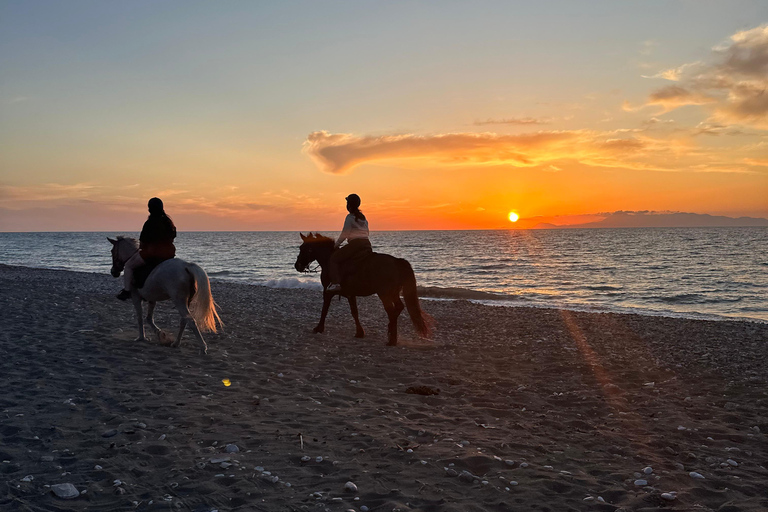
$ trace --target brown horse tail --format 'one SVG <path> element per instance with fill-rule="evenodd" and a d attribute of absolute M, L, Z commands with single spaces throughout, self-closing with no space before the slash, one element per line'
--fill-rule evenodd
<path fill-rule="evenodd" d="M 404 259 L 397 259 L 397 264 L 401 279 L 403 283 L 403 295 L 406 307 L 415 329 L 420 336 L 427 338 L 431 337 L 434 322 L 433 318 L 421 309 L 417 291 L 415 275 L 410 263 Z"/>
<path fill-rule="evenodd" d="M 220 318 L 216 309 L 216 304 L 212 297 L 210 289 L 210 283 L 207 275 L 197 264 L 191 263 L 186 268 L 187 272 L 191 274 L 197 288 L 197 292 L 192 299 L 191 313 L 199 329 L 204 332 L 217 332 L 217 326 L 224 326 Z"/>

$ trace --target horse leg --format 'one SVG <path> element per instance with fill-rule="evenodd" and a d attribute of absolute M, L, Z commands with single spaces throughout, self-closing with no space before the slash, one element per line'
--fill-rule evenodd
<path fill-rule="evenodd" d="M 359 321 L 357 304 L 356 300 L 356 296 L 349 296 L 348 301 L 350 306 L 350 310 L 356 325 L 356 331 L 355 338 L 365 338 L 365 332 L 362 326 Z"/>
<path fill-rule="evenodd" d="M 397 318 L 400 312 L 397 308 L 391 296 L 380 294 L 378 295 L 387 313 L 389 321 L 387 330 L 388 336 L 388 346 L 393 346 L 397 344 Z"/>
<path fill-rule="evenodd" d="M 399 293 L 395 293 L 392 297 L 393 310 L 390 321 L 391 323 L 391 332 L 389 332 L 389 340 L 388 345 L 396 345 L 398 340 L 398 320 L 400 315 L 404 308 L 402 301 L 400 300 Z"/>
<path fill-rule="evenodd" d="M 157 303 L 153 301 L 149 301 L 148 306 L 147 313 L 145 321 L 153 331 L 158 337 L 158 341 L 162 342 L 161 335 L 161 331 L 154 321 L 153 317 L 154 311 L 156 304 Z"/>
<path fill-rule="evenodd" d="M 317 326 L 313 329 L 313 333 L 323 333 L 325 320 L 329 309 L 331 301 L 334 295 L 331 293 L 323 293 L 323 304 L 321 314 L 321 318 Z"/>
<path fill-rule="evenodd" d="M 135 310 L 137 319 L 139 336 L 133 341 L 138 342 L 146 342 L 150 341 L 145 337 L 143 314 L 141 300 L 137 292 L 133 291 L 132 296 L 132 300 Z"/>
<path fill-rule="evenodd" d="M 177 347 L 180 345 L 181 340 L 185 327 L 188 326 L 199 343 L 201 352 L 201 354 L 207 354 L 207 346 L 198 328 L 194 319 L 189 311 L 186 298 L 181 298 L 181 299 L 174 301 L 181 318 L 180 321 L 180 327 L 176 341 L 170 346 Z"/>

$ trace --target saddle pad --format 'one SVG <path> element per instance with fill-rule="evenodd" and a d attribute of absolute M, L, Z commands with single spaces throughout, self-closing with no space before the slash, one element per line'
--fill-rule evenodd
<path fill-rule="evenodd" d="M 141 288 L 145 285 L 146 280 L 153 270 L 160 264 L 169 258 L 148 258 L 145 260 L 145 264 L 135 269 L 134 274 L 134 280 L 136 288 Z"/>

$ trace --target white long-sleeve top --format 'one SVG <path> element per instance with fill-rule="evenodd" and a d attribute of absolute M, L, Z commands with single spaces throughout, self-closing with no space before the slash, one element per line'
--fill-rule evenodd
<path fill-rule="evenodd" d="M 359 221 L 353 214 L 348 214 L 345 219 L 343 228 L 341 233 L 335 244 L 337 248 L 346 240 L 351 241 L 355 239 L 363 238 L 367 239 L 369 236 L 369 232 L 368 221 L 364 219 Z"/>

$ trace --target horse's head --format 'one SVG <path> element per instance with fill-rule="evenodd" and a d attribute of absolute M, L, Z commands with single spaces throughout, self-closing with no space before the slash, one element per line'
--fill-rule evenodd
<path fill-rule="evenodd" d="M 333 239 L 326 237 L 322 235 L 309 233 L 308 235 L 299 234 L 303 242 L 300 249 L 295 265 L 296 270 L 300 272 L 306 272 L 310 264 L 315 261 L 322 265 L 330 255 L 332 251 L 334 243 Z"/>
<path fill-rule="evenodd" d="M 125 262 L 138 250 L 138 246 L 136 240 L 129 238 L 125 238 L 119 235 L 116 239 L 107 238 L 112 245 L 111 253 L 112 259 L 111 275 L 116 278 L 119 277 L 125 266 Z"/>

